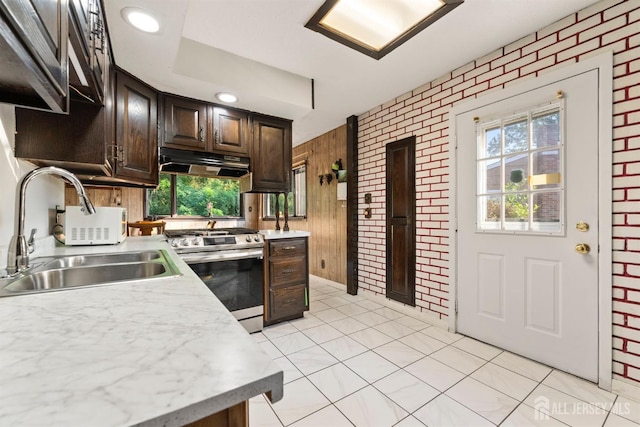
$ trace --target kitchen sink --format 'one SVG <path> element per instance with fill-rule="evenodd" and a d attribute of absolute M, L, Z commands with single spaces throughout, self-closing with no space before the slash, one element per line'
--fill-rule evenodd
<path fill-rule="evenodd" d="M 61 257 L 43 258 L 34 261 L 38 262 L 43 261 L 43 264 L 35 269 L 37 271 L 61 268 L 102 265 L 108 265 L 116 263 L 131 263 L 151 261 L 162 257 L 161 251 L 143 251 L 141 252 L 113 253 L 94 255 L 82 255 Z"/>
<path fill-rule="evenodd" d="M 101 254 L 97 255 L 79 255 L 60 257 L 49 257 L 32 259 L 33 269 L 16 277 L 2 280 L 5 284 L 0 290 L 0 297 L 78 288 L 130 282 L 181 276 L 181 274 L 165 250 L 152 251 Z"/>

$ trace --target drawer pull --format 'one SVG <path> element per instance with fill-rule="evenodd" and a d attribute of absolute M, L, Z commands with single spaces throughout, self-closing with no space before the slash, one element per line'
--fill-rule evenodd
<path fill-rule="evenodd" d="M 287 246 L 282 249 L 287 250 L 293 250 L 297 248 L 294 246 Z"/>
<path fill-rule="evenodd" d="M 291 299 L 289 299 L 282 302 L 285 304 L 295 303 L 296 301 L 297 300 L 293 298 Z"/>
<path fill-rule="evenodd" d="M 288 274 L 293 273 L 297 271 L 296 269 L 285 269 L 281 271 L 283 272 L 281 273 Z"/>

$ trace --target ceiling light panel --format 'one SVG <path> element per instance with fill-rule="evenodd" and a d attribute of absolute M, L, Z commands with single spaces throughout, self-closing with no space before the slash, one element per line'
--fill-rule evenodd
<path fill-rule="evenodd" d="M 400 45 L 462 3 L 465 0 L 327 0 L 305 26 L 339 42 L 375 58 L 379 59 Z"/>

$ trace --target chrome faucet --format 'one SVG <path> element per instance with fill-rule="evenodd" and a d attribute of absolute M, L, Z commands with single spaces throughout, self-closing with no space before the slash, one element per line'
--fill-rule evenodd
<path fill-rule="evenodd" d="M 17 197 L 16 221 L 17 221 L 16 233 L 11 239 L 8 250 L 7 271 L 11 276 L 29 269 L 29 253 L 32 251 L 35 229 L 33 230 L 28 244 L 24 234 L 25 212 L 25 203 L 26 189 L 30 181 L 37 176 L 49 174 L 57 175 L 63 178 L 73 185 L 78 193 L 80 204 L 84 213 L 88 215 L 95 213 L 95 209 L 92 203 L 88 197 L 83 186 L 76 176 L 67 170 L 58 167 L 50 166 L 35 169 L 26 174 L 20 182 Z"/>

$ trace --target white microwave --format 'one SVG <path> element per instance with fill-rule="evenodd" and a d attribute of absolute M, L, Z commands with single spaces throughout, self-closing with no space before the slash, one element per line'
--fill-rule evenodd
<path fill-rule="evenodd" d="M 85 215 L 80 206 L 67 206 L 64 216 L 64 223 L 65 245 L 94 245 L 117 244 L 123 241 L 127 235 L 127 213 L 126 208 L 118 207 L 95 207 L 96 213 L 91 215 Z"/>

